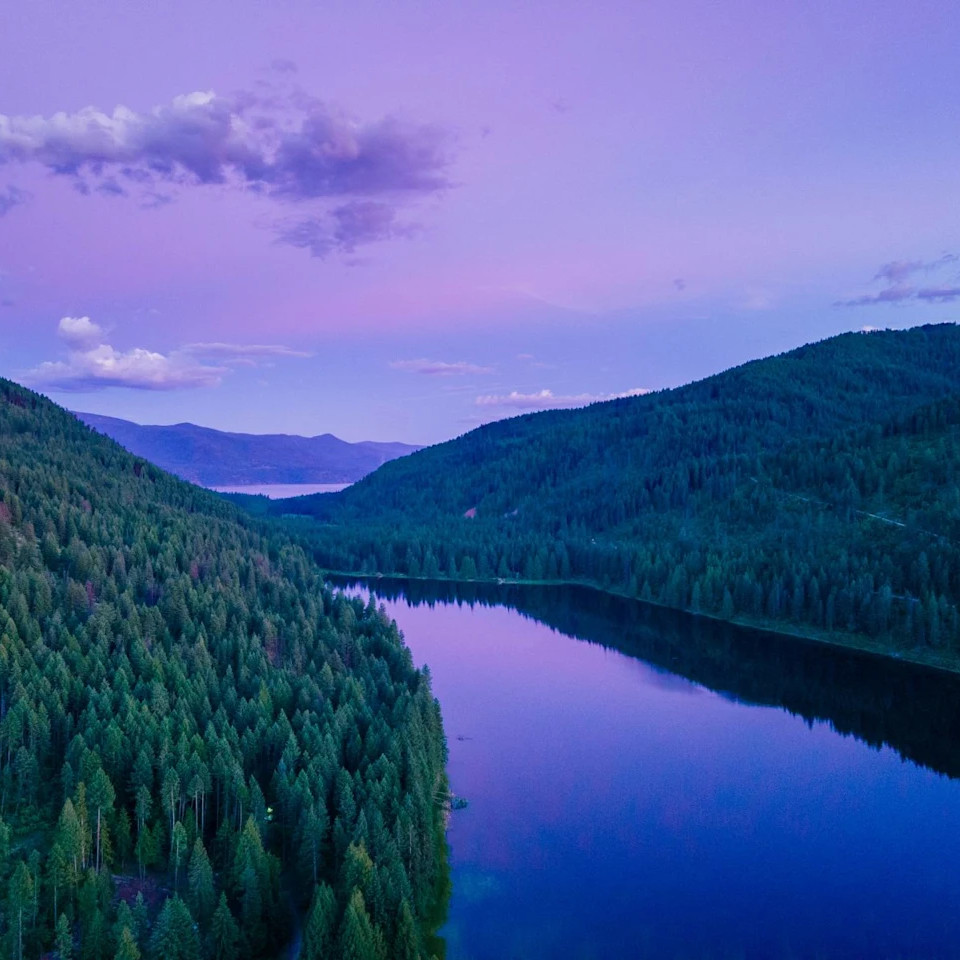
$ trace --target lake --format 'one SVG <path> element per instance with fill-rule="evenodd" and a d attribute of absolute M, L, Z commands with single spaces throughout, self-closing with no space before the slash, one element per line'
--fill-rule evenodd
<path fill-rule="evenodd" d="M 332 484 L 261 484 L 216 486 L 209 488 L 217 492 L 244 494 L 253 496 L 262 495 L 272 499 L 280 499 L 301 496 L 318 493 L 329 493 L 338 492 L 348 487 L 350 483 L 342 483 Z"/>
<path fill-rule="evenodd" d="M 686 616 L 582 589 L 407 583 L 383 580 L 372 587 L 401 628 L 417 662 L 429 665 L 448 734 L 450 787 L 470 805 L 452 813 L 448 836 L 453 887 L 444 936 L 449 960 L 527 958 L 825 958 L 944 958 L 960 956 L 960 681 L 952 675 Z"/>

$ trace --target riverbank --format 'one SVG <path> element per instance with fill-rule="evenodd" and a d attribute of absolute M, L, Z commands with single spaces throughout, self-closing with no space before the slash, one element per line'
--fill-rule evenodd
<path fill-rule="evenodd" d="M 438 582 L 456 584 L 508 585 L 549 587 L 577 587 L 655 607 L 681 612 L 690 616 L 760 631 L 791 639 L 855 651 L 872 656 L 915 665 L 952 674 L 960 674 L 960 658 L 943 654 L 935 650 L 913 648 L 893 649 L 865 635 L 835 631 L 820 631 L 804 629 L 768 619 L 738 616 L 727 619 L 711 613 L 667 605 L 654 600 L 643 600 L 624 591 L 602 585 L 594 581 L 575 579 L 537 580 L 517 578 L 456 578 L 445 576 L 426 577 L 395 573 L 365 573 L 331 570 L 319 564 L 328 576 L 368 581 L 382 579 L 418 582 Z"/>

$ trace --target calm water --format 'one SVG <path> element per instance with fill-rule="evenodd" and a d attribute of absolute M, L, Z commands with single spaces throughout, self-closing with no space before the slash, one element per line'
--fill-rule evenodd
<path fill-rule="evenodd" d="M 744 631 L 575 590 L 426 587 L 379 582 L 375 588 L 403 632 L 417 662 L 429 664 L 449 739 L 451 786 L 470 806 L 453 814 L 449 834 L 453 890 L 446 927 L 447 960 L 530 958 L 932 958 L 960 956 L 960 784 L 957 780 L 960 688 L 955 680 L 931 672 Z"/>
<path fill-rule="evenodd" d="M 337 484 L 264 484 L 217 486 L 210 488 L 217 492 L 226 493 L 248 494 L 253 496 L 262 495 L 272 499 L 278 499 L 301 496 L 317 493 L 326 493 L 339 492 L 351 484 L 345 483 Z"/>

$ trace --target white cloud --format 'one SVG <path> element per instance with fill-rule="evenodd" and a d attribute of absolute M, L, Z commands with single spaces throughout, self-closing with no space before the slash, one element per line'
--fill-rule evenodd
<path fill-rule="evenodd" d="M 44 362 L 29 372 L 26 380 L 33 385 L 71 392 L 85 392 L 112 387 L 128 387 L 136 389 L 163 390 L 219 385 L 226 370 L 220 367 L 211 367 L 189 362 L 181 355 L 173 354 L 167 355 L 140 348 L 120 352 L 108 344 L 100 344 L 87 349 L 72 351 L 67 361 Z"/>
<path fill-rule="evenodd" d="M 408 372 L 429 375 L 441 376 L 480 375 L 493 373 L 493 368 L 460 361 L 456 362 L 436 361 L 421 358 L 421 359 L 394 361 L 390 363 L 390 368 Z"/>
<path fill-rule="evenodd" d="M 58 334 L 67 346 L 67 359 L 42 363 L 24 375 L 25 381 L 37 387 L 73 392 L 86 392 L 115 387 L 149 390 L 167 390 L 218 386 L 229 371 L 227 364 L 245 364 L 254 366 L 264 358 L 309 356 L 281 345 L 210 343 L 190 344 L 166 354 L 138 347 L 123 351 L 106 343 L 104 330 L 88 317 L 64 317 L 59 321 Z M 223 363 L 215 365 L 203 361 L 220 358 Z"/>
<path fill-rule="evenodd" d="M 71 346 L 78 348 L 95 345 L 102 342 L 104 332 L 100 326 L 92 321 L 87 316 L 79 317 L 64 316 L 59 322 L 57 335 Z"/>
<path fill-rule="evenodd" d="M 635 388 L 621 393 L 607 394 L 594 394 L 584 393 L 576 395 L 557 395 L 548 389 L 526 394 L 515 391 L 505 395 L 487 395 L 476 397 L 476 406 L 504 408 L 523 410 L 538 410 L 581 407 L 597 402 L 642 395 L 652 392 L 646 388 Z"/>

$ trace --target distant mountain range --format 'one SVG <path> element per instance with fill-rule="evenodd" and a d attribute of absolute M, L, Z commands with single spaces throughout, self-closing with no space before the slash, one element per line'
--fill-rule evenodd
<path fill-rule="evenodd" d="M 143 425 L 113 417 L 77 412 L 76 416 L 85 424 L 118 442 L 129 451 L 186 480 L 208 487 L 237 485 L 351 483 L 363 477 L 388 461 L 416 451 L 419 447 L 403 443 L 347 442 L 329 433 L 311 437 L 282 434 L 250 434 L 225 432 L 188 423 L 168 425 Z"/>

